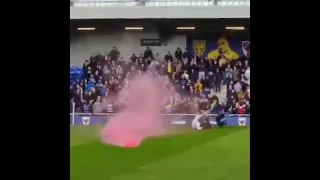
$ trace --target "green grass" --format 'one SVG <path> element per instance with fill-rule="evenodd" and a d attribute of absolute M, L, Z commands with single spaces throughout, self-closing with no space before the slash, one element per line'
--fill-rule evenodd
<path fill-rule="evenodd" d="M 231 128 L 215 129 L 207 131 L 187 132 L 181 134 L 149 139 L 143 142 L 138 148 L 132 149 L 127 149 L 110 146 L 100 143 L 98 137 L 99 127 L 87 126 L 70 127 L 70 172 L 71 180 L 181 180 L 250 180 L 250 147 L 249 128 Z"/>

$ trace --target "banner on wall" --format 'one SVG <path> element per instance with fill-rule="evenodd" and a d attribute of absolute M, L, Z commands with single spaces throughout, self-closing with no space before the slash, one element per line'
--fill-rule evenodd
<path fill-rule="evenodd" d="M 91 125 L 101 125 L 107 123 L 109 120 L 113 115 L 100 115 L 96 116 L 96 115 L 91 116 L 85 115 L 75 115 L 74 120 L 74 124 L 72 124 L 72 115 L 70 115 L 70 124 L 75 125 L 82 125 L 86 126 Z M 191 127 L 191 123 L 195 116 L 193 115 L 165 115 L 164 118 L 165 121 L 170 124 L 176 126 L 182 125 L 186 126 L 186 125 Z M 250 126 L 250 115 L 243 116 L 239 117 L 238 115 L 230 115 L 232 116 L 226 118 L 227 126 Z M 211 125 L 212 124 L 216 124 L 215 117 L 216 116 L 212 116 L 210 120 Z"/>
<path fill-rule="evenodd" d="M 250 40 L 249 40 L 227 39 L 222 37 L 218 38 L 192 38 L 188 37 L 187 40 L 187 47 L 189 51 L 189 58 L 193 58 L 195 52 L 199 57 L 207 57 L 211 59 L 217 59 L 219 56 L 224 55 L 226 59 L 237 59 L 240 57 L 246 58 L 250 57 Z"/>

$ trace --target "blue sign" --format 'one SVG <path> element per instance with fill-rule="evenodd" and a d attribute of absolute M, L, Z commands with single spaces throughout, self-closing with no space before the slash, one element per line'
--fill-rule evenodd
<path fill-rule="evenodd" d="M 89 115 L 75 115 L 74 117 L 74 121 L 73 123 L 72 115 L 70 115 L 70 124 L 73 125 L 81 125 L 85 126 L 90 125 L 101 125 L 107 123 L 108 121 L 115 114 L 103 115 L 91 115 L 87 114 Z M 182 125 L 186 126 L 186 125 L 191 127 L 191 123 L 192 121 L 195 117 L 195 115 L 164 115 L 165 118 L 164 118 L 167 123 L 177 126 Z M 228 126 L 250 126 L 250 115 L 241 116 L 237 115 L 230 115 L 229 117 L 225 118 L 227 125 Z M 211 124 L 216 124 L 215 117 L 217 116 L 211 116 L 211 121 L 210 119 Z"/>

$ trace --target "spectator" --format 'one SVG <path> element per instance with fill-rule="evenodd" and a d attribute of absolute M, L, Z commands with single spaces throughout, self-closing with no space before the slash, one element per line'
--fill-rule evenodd
<path fill-rule="evenodd" d="M 74 102 L 72 98 L 70 101 L 70 112 L 73 112 L 73 108 L 74 108 L 73 105 Z M 74 110 L 75 110 L 76 109 L 74 109 Z"/>
<path fill-rule="evenodd" d="M 101 67 L 100 63 L 97 67 L 98 75 L 101 76 L 103 75 L 102 65 Z"/>
<path fill-rule="evenodd" d="M 82 102 L 84 105 L 84 107 L 88 107 L 83 109 L 88 109 L 85 111 L 89 111 L 89 107 L 88 106 L 92 105 L 93 101 L 91 94 L 91 91 L 87 92 L 86 92 L 82 100 Z"/>
<path fill-rule="evenodd" d="M 229 99 L 231 98 L 231 96 L 236 97 L 236 93 L 233 88 L 232 85 L 227 86 L 229 87 L 227 91 L 227 97 L 226 95 L 227 99 Z"/>
<path fill-rule="evenodd" d="M 183 59 L 188 60 L 188 52 L 186 47 L 185 50 L 183 53 Z"/>
<path fill-rule="evenodd" d="M 169 60 L 167 64 L 167 72 L 169 76 L 171 76 L 173 72 L 173 66 L 171 60 Z"/>
<path fill-rule="evenodd" d="M 133 55 L 130 57 L 131 62 L 134 64 L 135 64 L 138 58 L 137 58 L 135 54 L 131 54 Z"/>
<path fill-rule="evenodd" d="M 82 98 L 82 94 L 80 89 L 77 89 L 73 94 L 73 101 L 75 104 L 75 109 L 81 109 L 82 111 L 82 104 L 81 100 Z"/>
<path fill-rule="evenodd" d="M 245 80 L 246 80 L 246 84 L 250 85 L 250 66 L 248 66 L 244 74 Z"/>
<path fill-rule="evenodd" d="M 100 97 L 105 98 L 103 97 L 107 96 L 107 89 L 105 84 L 101 84 L 100 87 L 99 91 L 100 93 L 99 92 Z"/>
<path fill-rule="evenodd" d="M 199 93 L 200 97 L 202 95 L 203 91 L 203 86 L 200 80 L 201 79 L 198 79 L 196 84 L 194 85 L 195 93 L 195 94 Z"/>
<path fill-rule="evenodd" d="M 154 59 L 152 60 L 151 61 L 151 62 L 149 66 L 150 69 L 155 70 L 159 68 L 159 62 Z"/>
<path fill-rule="evenodd" d="M 104 56 L 100 54 L 100 52 L 98 52 L 98 54 L 94 57 L 97 63 L 97 64 L 101 64 L 105 59 Z"/>
<path fill-rule="evenodd" d="M 172 74 L 172 81 L 175 85 L 180 83 L 180 79 L 181 81 L 179 74 L 175 72 Z"/>
<path fill-rule="evenodd" d="M 93 86 L 90 90 L 91 94 L 91 99 L 94 101 L 97 99 L 98 95 L 95 88 Z"/>
<path fill-rule="evenodd" d="M 123 57 L 120 57 L 119 64 L 124 64 L 126 62 Z"/>
<path fill-rule="evenodd" d="M 236 99 L 232 99 L 232 102 L 230 108 L 228 109 L 231 114 L 237 114 L 237 109 L 238 111 L 237 106 L 237 104 Z"/>
<path fill-rule="evenodd" d="M 244 67 L 245 69 L 249 67 L 250 65 L 248 60 L 245 60 L 244 65 Z"/>
<path fill-rule="evenodd" d="M 192 83 L 196 83 L 197 79 L 197 76 L 194 70 L 195 69 L 191 69 L 191 71 L 189 75 L 190 79 Z"/>
<path fill-rule="evenodd" d="M 90 78 L 89 82 L 87 83 L 86 84 L 86 88 L 85 92 L 89 92 L 92 87 L 95 87 L 95 82 L 94 78 Z"/>
<path fill-rule="evenodd" d="M 100 101 L 102 101 L 99 95 L 93 105 L 93 113 L 102 113 L 102 102 Z"/>
<path fill-rule="evenodd" d="M 250 86 L 248 86 L 245 93 L 245 96 L 247 100 L 250 100 Z"/>
<path fill-rule="evenodd" d="M 220 73 L 219 69 L 217 69 L 215 75 L 214 74 L 215 79 L 214 84 L 215 88 L 215 92 L 220 92 L 221 90 L 221 85 L 223 77 L 222 76 L 221 71 Z"/>
<path fill-rule="evenodd" d="M 233 80 L 234 82 L 238 81 L 239 77 L 239 70 L 235 65 L 233 68 Z"/>
<path fill-rule="evenodd" d="M 122 75 L 124 73 L 121 65 L 118 65 L 116 68 L 116 74 L 118 75 Z"/>
<path fill-rule="evenodd" d="M 209 73 L 213 75 L 217 70 L 218 65 L 217 67 L 217 61 L 213 60 L 210 60 L 209 62 L 209 66 L 208 70 L 209 68 Z"/>
<path fill-rule="evenodd" d="M 149 60 L 154 59 L 154 57 L 152 52 L 150 48 L 148 47 L 146 47 L 146 51 L 145 49 L 143 57 L 145 59 L 152 58 Z"/>
<path fill-rule="evenodd" d="M 246 90 L 248 86 L 247 81 L 245 79 L 244 74 L 241 74 L 241 78 L 240 82 L 242 86 L 242 90 L 245 91 L 246 91 Z"/>
<path fill-rule="evenodd" d="M 87 85 L 86 90 L 86 92 L 88 92 L 92 89 L 91 88 L 95 87 L 95 82 L 94 78 L 90 78 L 89 82 L 85 85 Z"/>
<path fill-rule="evenodd" d="M 181 76 L 182 80 L 183 79 L 189 80 L 189 73 L 188 75 L 186 69 Z"/>
<path fill-rule="evenodd" d="M 200 57 L 196 51 L 193 52 L 192 60 L 195 60 L 193 61 L 199 62 L 200 61 Z"/>
<path fill-rule="evenodd" d="M 96 83 L 97 82 L 98 82 L 100 78 L 99 73 L 99 71 L 95 71 L 94 75 L 93 76 L 93 77 Z"/>
<path fill-rule="evenodd" d="M 183 74 L 180 80 L 180 89 L 181 87 L 180 91 L 181 95 L 182 96 L 184 97 L 188 95 L 187 89 L 188 90 L 187 84 L 188 80 L 187 77 L 188 79 L 188 74 Z"/>
<path fill-rule="evenodd" d="M 86 77 L 88 70 L 89 65 L 89 61 L 87 60 L 86 59 L 83 65 L 83 73 L 84 77 Z"/>
<path fill-rule="evenodd" d="M 224 57 L 223 55 L 219 57 L 218 60 L 218 64 L 220 67 L 224 66 L 227 62 L 227 58 L 226 60 L 225 55 Z"/>
<path fill-rule="evenodd" d="M 87 81 L 88 79 L 89 81 L 90 77 L 92 77 L 93 73 L 93 71 L 92 71 L 90 66 L 87 67 L 87 72 L 85 74 L 87 75 L 85 76 Z"/>
<path fill-rule="evenodd" d="M 103 69 L 102 81 L 104 82 L 109 80 L 109 77 L 110 71 L 107 65 L 105 65 Z"/>
<path fill-rule="evenodd" d="M 105 52 L 104 57 L 105 61 L 106 61 L 110 60 L 109 53 L 107 52 Z"/>
<path fill-rule="evenodd" d="M 241 78 L 241 75 L 245 73 L 246 68 L 239 60 L 237 68 L 239 69 L 239 75 Z"/>
<path fill-rule="evenodd" d="M 207 67 L 206 69 L 205 64 L 203 60 L 202 59 L 198 65 L 198 75 L 199 79 L 203 79 L 204 76 L 205 78 Z"/>
<path fill-rule="evenodd" d="M 181 47 L 178 47 L 175 52 L 175 58 L 179 60 L 182 60 L 183 54 L 181 49 L 179 48 Z"/>
<path fill-rule="evenodd" d="M 166 73 L 165 65 L 166 64 L 162 63 L 159 69 L 159 75 L 163 76 L 168 73 Z"/>
<path fill-rule="evenodd" d="M 239 81 L 234 85 L 234 89 L 236 93 L 238 93 L 242 90 L 242 86 L 240 82 Z"/>
<path fill-rule="evenodd" d="M 226 69 L 225 70 L 224 77 L 225 81 L 224 79 L 224 84 L 228 85 L 226 86 L 229 87 L 230 83 L 233 79 L 233 70 L 230 65 L 231 64 L 228 64 Z"/>
<path fill-rule="evenodd" d="M 190 67 L 191 71 L 194 70 L 196 73 L 198 70 L 197 63 L 194 59 L 193 61 L 192 59 Z M 198 76 L 198 75 L 197 74 L 197 76 Z"/>
<path fill-rule="evenodd" d="M 192 87 L 192 83 L 190 83 L 189 87 L 188 85 L 189 89 L 189 97 L 194 98 L 195 96 L 195 91 L 193 85 Z"/>
<path fill-rule="evenodd" d="M 70 86 L 70 100 L 73 99 L 74 90 L 72 86 Z"/>
<path fill-rule="evenodd" d="M 138 57 L 138 60 L 143 60 L 144 58 L 143 59 L 143 54 L 141 52 Z"/>
<path fill-rule="evenodd" d="M 154 60 L 155 59 L 160 65 L 162 62 L 162 60 L 160 55 L 158 54 L 160 53 L 156 53 Z"/>
<path fill-rule="evenodd" d="M 150 57 L 148 58 L 147 59 L 147 60 L 145 64 L 147 65 L 147 66 L 151 64 L 152 60 L 154 60 L 154 59 Z"/>
<path fill-rule="evenodd" d="M 117 49 L 116 47 L 113 47 L 108 56 L 109 56 L 111 61 L 117 61 L 120 54 L 120 53 Z"/>
<path fill-rule="evenodd" d="M 206 76 L 201 78 L 203 78 L 202 81 L 203 86 L 204 84 L 206 94 L 208 92 L 209 92 L 210 89 L 213 88 L 212 83 L 213 83 L 213 79 L 211 78 L 209 77 L 211 76 Z"/>
<path fill-rule="evenodd" d="M 190 68 L 189 65 L 188 61 L 183 61 L 183 64 L 181 66 L 181 71 L 185 72 L 183 71 L 189 71 Z"/>
<path fill-rule="evenodd" d="M 95 64 L 92 64 L 92 62 L 97 63 L 95 57 L 98 55 L 94 53 L 90 56 L 89 61 L 89 65 L 92 66 Z"/>
<path fill-rule="evenodd" d="M 245 108 L 245 114 L 250 114 L 250 102 L 248 101 L 246 101 Z"/>
<path fill-rule="evenodd" d="M 242 115 L 243 113 L 244 115 L 245 111 L 244 105 L 239 105 L 238 103 L 238 114 Z"/>
<path fill-rule="evenodd" d="M 237 95 L 238 101 L 241 101 L 245 99 L 245 92 L 244 94 L 242 90 L 240 90 L 240 93 L 239 91 Z"/>
<path fill-rule="evenodd" d="M 170 52 L 171 51 L 168 51 L 164 58 L 164 59 L 166 62 L 170 61 L 168 60 L 173 61 L 173 58 Z"/>
<path fill-rule="evenodd" d="M 174 72 L 176 72 L 179 77 L 182 73 L 181 68 L 182 65 L 180 60 L 176 61 L 174 63 Z"/>

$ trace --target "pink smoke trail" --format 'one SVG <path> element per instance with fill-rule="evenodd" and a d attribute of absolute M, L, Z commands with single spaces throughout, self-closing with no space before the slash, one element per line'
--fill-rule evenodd
<path fill-rule="evenodd" d="M 128 100 L 126 104 L 126 108 L 120 113 L 111 118 L 111 119 L 105 126 L 102 130 L 101 135 L 101 139 L 103 143 L 109 144 L 122 147 L 127 146 L 136 147 L 140 145 L 141 141 L 148 137 L 162 135 L 165 133 L 164 123 L 163 119 L 161 115 L 161 109 L 163 101 L 163 97 L 165 92 L 164 88 L 160 86 L 154 78 L 150 75 L 139 75 L 133 79 L 130 83 L 130 87 L 126 89 L 128 96 Z"/>

